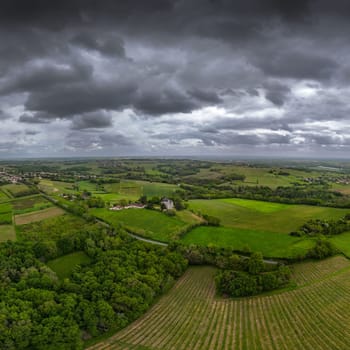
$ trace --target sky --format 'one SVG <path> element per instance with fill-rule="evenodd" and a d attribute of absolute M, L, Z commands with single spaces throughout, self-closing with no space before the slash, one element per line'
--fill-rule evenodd
<path fill-rule="evenodd" d="M 296 0 L 292 1 L 270 0 L 127 0 L 63 0 L 55 2 L 40 0 L 1 0 L 0 8 L 0 158 L 22 157 L 133 156 L 190 156 L 347 158 L 350 154 L 350 2 L 346 0 Z"/>

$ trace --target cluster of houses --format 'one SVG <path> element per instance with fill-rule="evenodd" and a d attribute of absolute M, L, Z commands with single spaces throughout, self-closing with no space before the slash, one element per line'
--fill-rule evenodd
<path fill-rule="evenodd" d="M 24 180 L 23 179 L 21 176 L 9 174 L 7 172 L 3 171 L 1 172 L 0 173 L 0 181 L 3 182 L 9 182 L 13 184 L 16 184 Z"/>
<path fill-rule="evenodd" d="M 125 206 L 116 205 L 108 209 L 111 210 L 116 211 L 126 209 L 141 209 L 145 208 L 145 205 L 137 203 L 132 203 L 134 204 L 129 204 Z"/>
<path fill-rule="evenodd" d="M 109 210 L 117 211 L 127 209 L 142 209 L 146 207 L 146 205 L 144 204 L 136 203 L 132 203 L 125 206 L 117 205 L 110 207 Z M 160 203 L 161 207 L 167 210 L 175 209 L 174 208 L 174 203 L 171 199 L 165 198 L 163 198 Z"/>

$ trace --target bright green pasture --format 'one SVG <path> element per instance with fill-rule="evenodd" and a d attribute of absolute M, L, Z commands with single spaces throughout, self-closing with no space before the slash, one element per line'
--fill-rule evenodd
<path fill-rule="evenodd" d="M 12 212 L 12 205 L 9 203 L 2 203 L 4 204 L 0 204 L 0 214 Z"/>
<path fill-rule="evenodd" d="M 8 212 L 6 213 L 1 213 L 0 216 L 0 225 L 11 225 L 12 223 L 12 212 Z"/>
<path fill-rule="evenodd" d="M 16 239 L 16 235 L 15 230 L 13 225 L 0 225 L 0 242 L 4 242 L 8 240 L 14 240 Z"/>
<path fill-rule="evenodd" d="M 338 235 L 332 236 L 330 239 L 331 243 L 332 242 L 336 248 L 340 250 L 343 254 L 349 258 L 350 258 L 350 232 L 349 232 Z"/>
<path fill-rule="evenodd" d="M 168 241 L 173 238 L 174 239 L 179 231 L 187 226 L 187 223 L 181 220 L 177 217 L 170 217 L 163 213 L 155 210 L 139 209 L 128 209 L 117 211 L 113 211 L 102 208 L 97 208 L 90 211 L 91 214 L 113 225 L 117 225 L 120 224 L 135 233 L 149 238 L 161 241 Z"/>
<path fill-rule="evenodd" d="M 225 203 L 231 204 L 250 209 L 264 213 L 271 213 L 276 212 L 289 207 L 289 205 L 288 204 L 284 204 L 271 202 L 260 201 L 254 200 L 249 200 L 237 198 L 230 198 L 226 199 L 222 199 L 221 201 Z"/>
<path fill-rule="evenodd" d="M 326 219 L 337 219 L 343 217 L 350 210 L 325 207 L 302 205 L 291 205 L 259 201 L 236 199 L 219 199 L 217 200 L 193 200 L 189 201 L 189 206 L 192 210 L 220 218 L 222 226 L 278 233 L 288 233 L 297 229 L 308 220 L 313 218 Z"/>
<path fill-rule="evenodd" d="M 91 261 L 90 257 L 88 257 L 85 253 L 80 251 L 81 252 L 76 252 L 69 254 L 63 256 L 47 262 L 47 264 L 57 275 L 60 279 L 68 278 L 74 269 L 77 265 L 86 264 L 90 263 Z"/>
<path fill-rule="evenodd" d="M 240 251 L 244 251 L 248 250 L 255 251 L 260 251 L 265 257 L 284 258 L 290 258 L 304 255 L 314 244 L 314 241 L 310 239 L 302 239 L 284 234 L 273 233 L 266 231 L 259 231 L 246 229 L 219 227 L 202 226 L 194 229 L 185 235 L 185 237 L 181 241 L 186 244 L 193 244 L 206 246 L 211 245 L 222 247 L 228 247 Z"/>
<path fill-rule="evenodd" d="M 163 183 L 157 183 L 142 181 L 134 181 L 141 186 L 142 194 L 147 196 L 148 197 L 152 197 L 156 196 L 161 197 L 172 196 L 172 195 L 178 188 L 176 185 Z"/>
<path fill-rule="evenodd" d="M 5 202 L 9 200 L 9 198 L 5 193 L 1 191 L 1 188 L 0 190 L 0 203 Z"/>

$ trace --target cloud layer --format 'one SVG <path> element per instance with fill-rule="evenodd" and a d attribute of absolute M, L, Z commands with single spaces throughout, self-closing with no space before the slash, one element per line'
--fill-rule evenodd
<path fill-rule="evenodd" d="M 75 0 L 50 3 L 39 1 L 4 0 L 0 13 L 0 157 L 16 156 L 139 155 L 250 155 L 347 157 L 350 145 L 349 89 L 350 73 L 349 25 L 350 5 L 347 1 L 301 0 L 291 2 L 250 0 L 240 1 L 217 0 L 207 1 L 192 0 L 110 1 Z"/>

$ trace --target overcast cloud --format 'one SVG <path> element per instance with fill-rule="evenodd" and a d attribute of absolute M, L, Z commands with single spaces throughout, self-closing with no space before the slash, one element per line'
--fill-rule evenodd
<path fill-rule="evenodd" d="M 350 148 L 350 4 L 347 0 L 297 0 L 291 1 L 261 0 L 178 0 L 119 1 L 67 0 L 58 2 L 14 0 L 3 0 L 0 5 L 0 157 L 74 156 L 169 155 L 284 156 L 295 157 L 348 157 Z"/>

